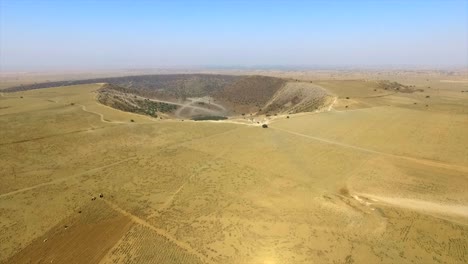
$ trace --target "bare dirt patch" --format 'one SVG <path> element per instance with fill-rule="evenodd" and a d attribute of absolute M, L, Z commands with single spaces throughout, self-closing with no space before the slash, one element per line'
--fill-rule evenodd
<path fill-rule="evenodd" d="M 49 230 L 47 233 L 35 240 L 29 245 L 9 259 L 7 263 L 99 263 L 100 260 L 129 229 L 132 225 L 131 218 L 117 213 L 101 201 L 97 200 L 80 209 L 75 215 L 68 218 Z"/>

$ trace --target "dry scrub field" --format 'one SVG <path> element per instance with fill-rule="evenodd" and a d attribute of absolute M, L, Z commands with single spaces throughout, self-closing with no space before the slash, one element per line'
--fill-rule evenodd
<path fill-rule="evenodd" d="M 431 80 L 424 92 L 407 94 L 375 91 L 374 82 L 361 80 L 322 80 L 313 83 L 331 92 L 337 98 L 330 111 L 278 117 L 270 121 L 269 128 L 224 122 L 199 122 L 157 119 L 116 110 L 98 103 L 94 97 L 101 84 L 41 89 L 14 93 L 4 93 L 0 98 L 0 263 L 374 263 L 468 263 L 468 95 L 468 83 Z"/>

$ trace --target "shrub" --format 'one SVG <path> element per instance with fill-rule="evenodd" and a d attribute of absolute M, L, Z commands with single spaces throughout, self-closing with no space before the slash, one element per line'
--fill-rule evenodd
<path fill-rule="evenodd" d="M 199 115 L 201 116 L 196 116 L 192 117 L 192 120 L 196 121 L 211 120 L 216 120 L 214 121 L 221 120 L 225 120 L 229 118 L 222 116 L 205 116 Z"/>
<path fill-rule="evenodd" d="M 347 196 L 349 196 L 349 190 L 345 187 L 343 187 L 339 189 L 339 193 L 342 195 Z"/>

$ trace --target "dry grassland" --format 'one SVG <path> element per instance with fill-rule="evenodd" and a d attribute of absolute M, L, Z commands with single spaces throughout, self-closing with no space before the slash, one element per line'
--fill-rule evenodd
<path fill-rule="evenodd" d="M 430 81 L 424 92 L 405 94 L 376 89 L 374 82 L 325 80 L 313 83 L 329 91 L 337 98 L 330 111 L 279 117 L 270 121 L 268 129 L 226 122 L 199 122 L 157 119 L 116 110 L 98 103 L 95 98 L 100 84 L 53 88 L 2 94 L 0 100 L 0 263 L 355 263 L 468 263 L 468 122 L 468 93 L 462 93 L 465 83 Z"/>

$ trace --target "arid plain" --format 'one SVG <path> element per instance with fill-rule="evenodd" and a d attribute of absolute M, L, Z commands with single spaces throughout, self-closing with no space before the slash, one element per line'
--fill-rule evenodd
<path fill-rule="evenodd" d="M 289 91 L 302 92 L 312 87 L 328 91 L 326 105 L 316 111 L 291 114 L 259 115 L 251 118 L 269 124 L 267 129 L 239 114 L 223 121 L 195 121 L 166 118 L 162 119 L 118 110 L 102 104 L 97 99 L 98 90 L 105 84 L 100 83 L 0 93 L 0 262 L 5 263 L 384 263 L 468 263 L 468 74 L 421 71 L 399 72 L 306 72 L 255 71 L 229 73 L 266 75 L 288 79 Z M 423 91 L 409 93 L 380 89 L 376 80 L 396 81 Z M 3 75 L 2 89 L 25 82 L 43 82 L 51 77 L 28 76 L 24 79 Z"/>

